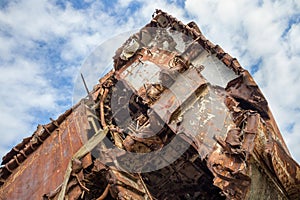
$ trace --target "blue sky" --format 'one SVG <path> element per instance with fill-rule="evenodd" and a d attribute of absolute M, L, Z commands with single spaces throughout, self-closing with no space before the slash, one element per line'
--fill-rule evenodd
<path fill-rule="evenodd" d="M 247 68 L 252 74 L 268 100 L 272 111 L 293 156 L 300 162 L 300 151 L 296 149 L 300 144 L 300 134 L 296 131 L 300 130 L 300 5 L 300 1 L 268 0 L 229 0 L 225 1 L 209 0 L 175 0 L 153 1 L 131 0 L 77 1 L 33 0 L 13 0 L 9 1 L 1 1 L 0 6 L 0 128 L 1 137 L 0 144 L 0 156 L 2 156 L 25 137 L 30 136 L 38 124 L 44 124 L 49 122 L 49 117 L 55 118 L 72 105 L 74 83 L 85 59 L 102 43 L 108 39 L 121 33 L 139 28 L 148 23 L 155 8 L 161 8 L 186 23 L 192 20 L 198 24 L 205 36 L 213 42 L 221 46 L 234 57 L 238 58 L 243 67 Z"/>

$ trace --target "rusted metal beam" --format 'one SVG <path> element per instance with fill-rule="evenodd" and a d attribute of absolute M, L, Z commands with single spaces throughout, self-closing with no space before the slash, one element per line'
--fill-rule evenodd
<path fill-rule="evenodd" d="M 238 61 L 225 52 L 221 47 L 210 42 L 193 22 L 186 25 L 161 10 L 156 10 L 150 23 L 128 39 L 116 52 L 114 58 L 114 69 L 104 76 L 90 93 L 84 81 L 88 95 L 94 100 L 92 104 L 84 100 L 50 123 L 39 127 L 32 137 L 26 138 L 3 158 L 3 166 L 0 170 L 0 195 L 8 199 L 18 198 L 19 193 L 25 199 L 38 199 L 42 196 L 47 199 L 172 199 L 255 199 L 259 198 L 270 199 L 299 199 L 300 187 L 300 167 L 292 158 L 282 137 L 265 98 L 248 71 L 242 68 Z M 36 172 L 36 180 L 30 180 L 28 176 Z M 21 188 L 17 194 L 10 188 Z M 44 165 L 43 170 L 36 168 Z M 26 183 L 28 190 L 23 189 Z M 137 157 L 130 157 L 133 153 Z"/>

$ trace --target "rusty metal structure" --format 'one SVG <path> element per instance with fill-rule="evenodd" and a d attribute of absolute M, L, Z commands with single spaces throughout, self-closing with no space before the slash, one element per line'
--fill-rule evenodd
<path fill-rule="evenodd" d="M 228 54 L 219 46 L 206 39 L 194 22 L 184 24 L 161 10 L 156 10 L 150 23 L 129 38 L 116 52 L 114 59 L 114 69 L 101 78 L 89 95 L 59 117 L 45 125 L 39 125 L 31 137 L 26 138 L 3 157 L 0 173 L 0 200 L 23 199 L 160 199 L 300 199 L 300 167 L 291 157 L 286 145 L 274 120 L 265 98 L 247 70 L 243 69 L 237 60 Z M 128 152 L 132 153 L 133 157 L 129 156 Z"/>

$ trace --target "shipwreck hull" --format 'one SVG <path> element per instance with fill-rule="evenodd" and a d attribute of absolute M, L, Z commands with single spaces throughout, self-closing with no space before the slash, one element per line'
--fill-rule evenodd
<path fill-rule="evenodd" d="M 226 53 L 220 46 L 213 44 L 205 38 L 194 22 L 185 25 L 161 10 L 157 10 L 150 23 L 129 38 L 116 52 L 114 58 L 114 69 L 105 75 L 88 95 L 72 108 L 55 120 L 44 126 L 40 125 L 34 134 L 15 147 L 4 157 L 0 171 L 0 199 L 163 199 L 300 199 L 300 167 L 291 157 L 269 108 L 266 100 L 247 70 L 243 69 L 235 58 Z"/>

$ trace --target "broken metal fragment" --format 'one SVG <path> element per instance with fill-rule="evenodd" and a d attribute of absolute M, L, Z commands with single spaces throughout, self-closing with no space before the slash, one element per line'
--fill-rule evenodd
<path fill-rule="evenodd" d="M 247 199 L 300 199 L 300 167 L 291 156 L 276 124 L 265 98 L 248 71 L 242 68 L 236 58 L 233 58 L 219 46 L 215 45 L 205 38 L 196 24 L 192 21 L 186 25 L 161 10 L 156 10 L 150 23 L 128 39 L 116 52 L 113 58 L 114 68 L 104 76 L 89 94 L 75 106 L 47 125 L 40 125 L 31 137 L 25 139 L 11 150 L 3 159 L 0 171 L 0 198 L 9 199 L 87 199 Z"/>

